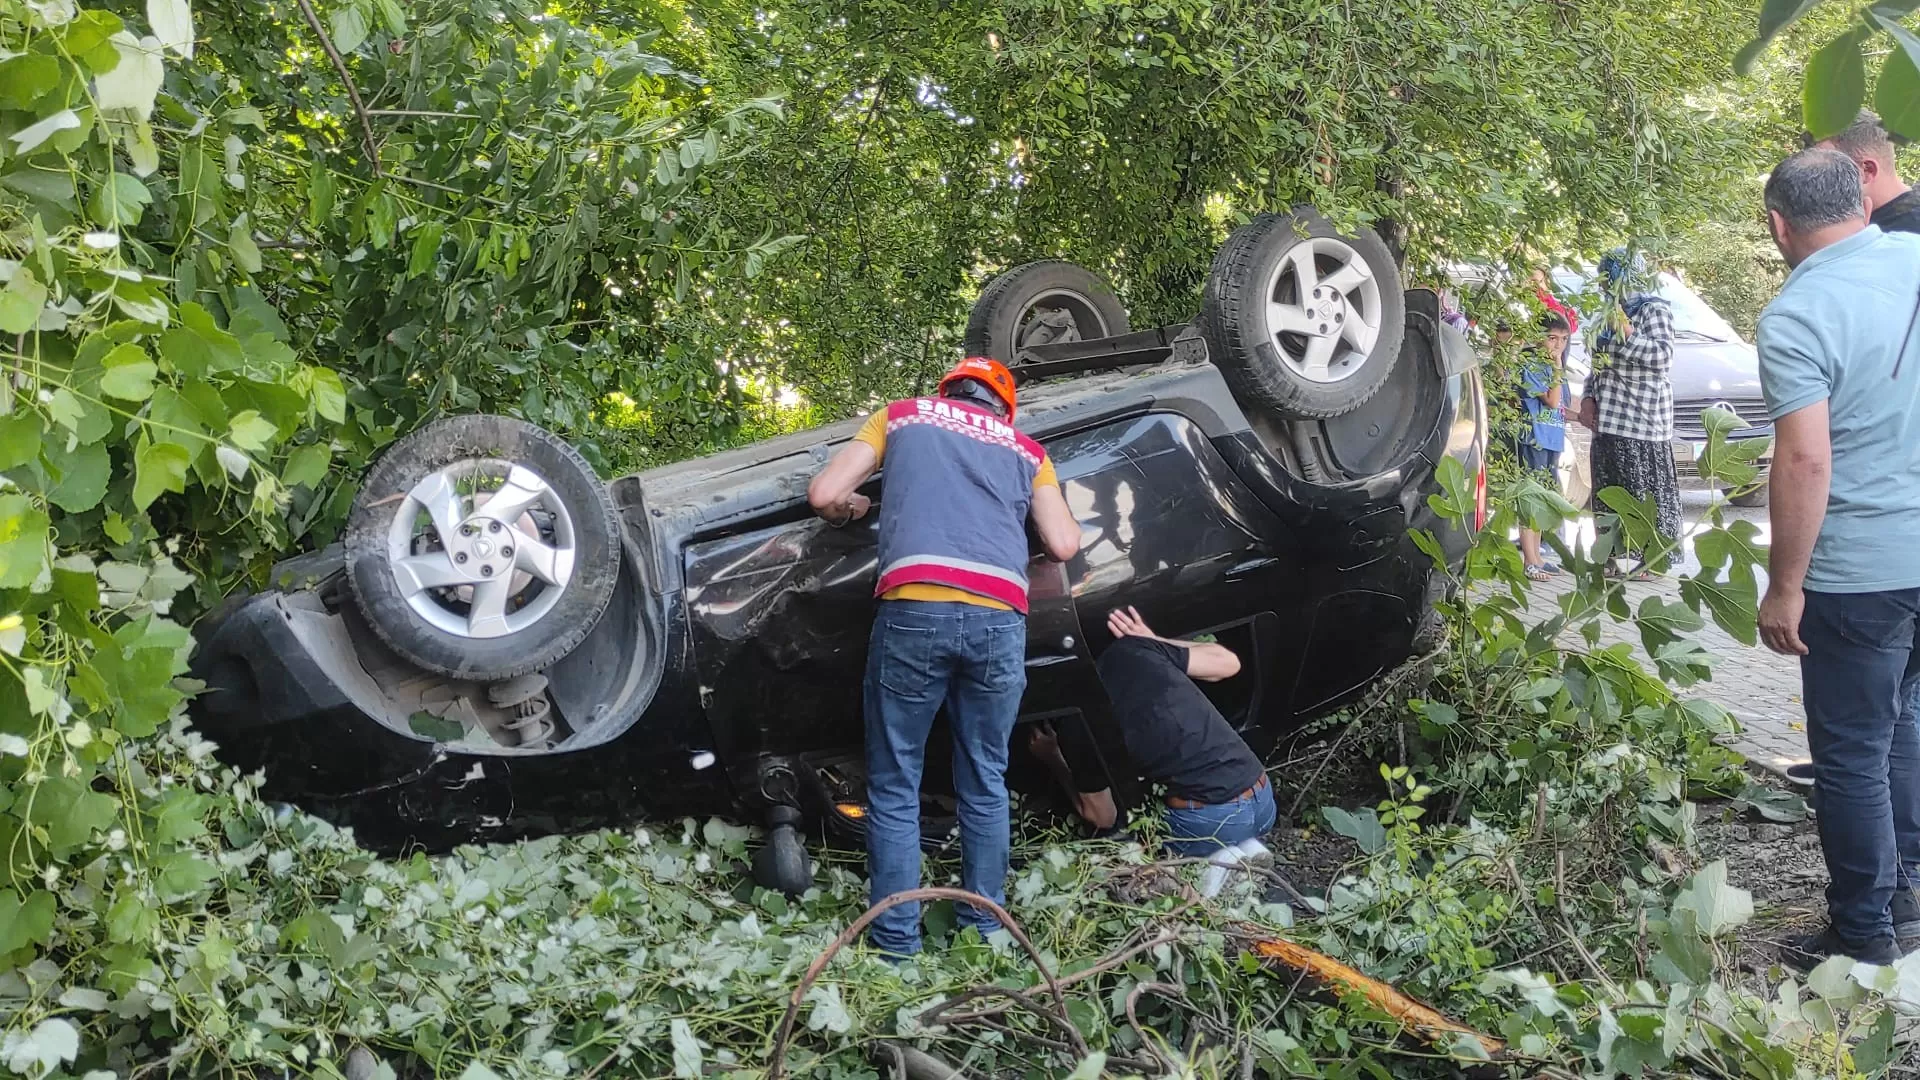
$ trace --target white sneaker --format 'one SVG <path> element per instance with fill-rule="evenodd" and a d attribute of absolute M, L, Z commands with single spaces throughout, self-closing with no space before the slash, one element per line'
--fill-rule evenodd
<path fill-rule="evenodd" d="M 1208 858 L 1208 865 L 1204 871 L 1198 891 L 1203 898 L 1214 898 L 1223 889 L 1229 877 L 1240 865 L 1245 857 L 1238 845 L 1222 847 Z"/>
<path fill-rule="evenodd" d="M 1240 853 L 1242 861 L 1246 864 L 1263 868 L 1270 868 L 1276 862 L 1273 853 L 1259 839 L 1248 839 L 1234 846 Z"/>

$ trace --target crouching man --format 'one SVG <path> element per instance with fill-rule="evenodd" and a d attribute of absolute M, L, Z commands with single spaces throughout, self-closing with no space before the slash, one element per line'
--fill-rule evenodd
<path fill-rule="evenodd" d="M 1097 671 L 1113 705 L 1113 714 L 1131 764 L 1145 777 L 1166 787 L 1170 838 L 1167 846 L 1174 854 L 1210 858 L 1220 865 L 1267 856 L 1259 839 L 1275 827 L 1276 809 L 1271 788 L 1261 762 L 1194 682 L 1221 681 L 1240 672 L 1240 659 L 1225 646 L 1165 639 L 1154 634 L 1133 608 L 1111 612 L 1107 625 L 1116 639 L 1097 660 Z M 1110 790 L 1082 791 L 1054 732 L 1043 728 L 1034 733 L 1030 747 L 1074 797 L 1076 812 L 1098 830 L 1115 825 L 1118 814 Z M 1093 747 L 1069 746 L 1076 760 L 1096 760 Z"/>

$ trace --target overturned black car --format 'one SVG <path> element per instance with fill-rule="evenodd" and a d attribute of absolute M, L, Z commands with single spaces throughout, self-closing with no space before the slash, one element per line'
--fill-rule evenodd
<path fill-rule="evenodd" d="M 861 683 L 876 571 L 873 520 L 832 530 L 808 513 L 806 483 L 856 425 L 849 422 L 602 483 L 570 447 L 528 423 L 472 415 L 432 423 L 390 447 L 366 478 L 343 543 L 277 568 L 278 589 L 231 602 L 197 627 L 195 720 L 236 766 L 265 769 L 268 794 L 349 827 L 374 848 L 433 847 L 619 824 L 651 815 L 725 814 L 857 838 L 862 814 Z M 1132 604 L 1164 634 L 1211 633 L 1245 659 L 1242 674 L 1207 691 L 1262 755 L 1423 648 L 1444 579 L 1408 533 L 1428 529 L 1458 558 L 1468 542 L 1428 508 L 1440 461 L 1455 456 L 1484 491 L 1485 413 L 1475 356 L 1426 290 L 1403 291 L 1392 255 L 1373 234 L 1344 235 L 1304 210 L 1244 226 L 1220 250 L 1195 323 L 1132 333 L 1120 305 L 1089 272 L 1061 262 L 1031 263 L 993 281 L 975 306 L 967 347 L 1012 364 L 1023 384 L 1019 426 L 1048 448 L 1084 539 L 1071 563 L 1033 562 L 1024 722 L 1088 725 L 1095 745 L 1117 747 L 1094 668 L 1110 608 Z M 765 883 L 797 888 L 805 871 L 788 853 L 760 867 Z M 1043 792 L 1045 772 L 1016 753 L 1011 786 Z M 927 835 L 937 843 L 952 800 L 929 789 Z M 1124 759 L 1104 763 L 1122 798 L 1139 787 Z M 938 731 L 930 744 L 929 787 L 945 778 Z"/>

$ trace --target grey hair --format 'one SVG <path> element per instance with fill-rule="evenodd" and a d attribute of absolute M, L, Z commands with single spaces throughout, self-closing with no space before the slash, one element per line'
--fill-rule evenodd
<path fill-rule="evenodd" d="M 1780 214 L 1790 228 L 1798 232 L 1814 230 L 1860 218 L 1864 215 L 1860 170 L 1851 157 L 1837 150 L 1809 149 L 1795 154 L 1780 163 L 1772 172 L 1765 185 L 1764 198 L 1766 209 Z"/>

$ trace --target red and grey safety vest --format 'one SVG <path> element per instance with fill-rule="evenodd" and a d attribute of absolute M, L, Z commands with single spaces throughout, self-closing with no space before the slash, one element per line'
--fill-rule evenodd
<path fill-rule="evenodd" d="M 1045 458 L 1043 447 L 986 409 L 953 399 L 917 398 L 892 403 L 887 410 L 881 517 L 878 536 L 880 573 L 875 596 L 906 584 L 940 584 L 999 601 L 1024 614 L 1028 610 L 1027 583 L 1028 540 L 1025 525 L 1031 505 L 1034 480 Z"/>

